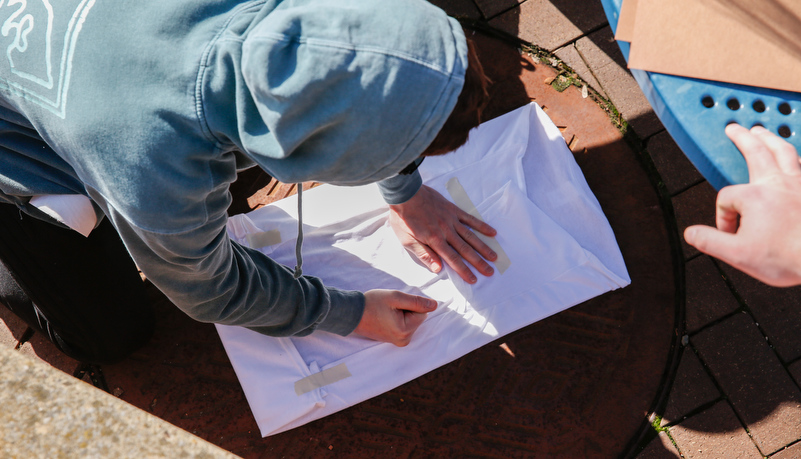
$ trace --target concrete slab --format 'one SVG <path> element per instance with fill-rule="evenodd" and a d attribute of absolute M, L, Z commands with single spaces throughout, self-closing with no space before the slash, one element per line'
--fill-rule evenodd
<path fill-rule="evenodd" d="M 51 367 L 6 348 L 0 348 L 0 404 L 3 408 L 0 412 L 0 457 L 185 457 L 234 458 L 231 454 L 112 397 L 68 375 L 55 371 Z"/>
<path fill-rule="evenodd" d="M 726 284 L 723 277 L 711 259 L 704 254 L 686 262 L 685 268 L 686 300 L 685 314 L 687 331 L 692 332 L 738 309 L 740 305 Z"/>
<path fill-rule="evenodd" d="M 735 269 L 724 263 L 719 263 L 726 275 L 734 285 L 736 291 L 745 302 L 783 360 L 789 362 L 801 357 L 801 300 L 801 287 L 785 288 L 778 288 L 769 286 Z"/>
<path fill-rule="evenodd" d="M 666 406 L 662 421 L 663 425 L 671 424 L 680 421 L 694 410 L 719 398 L 720 394 L 691 348 L 685 348 L 681 360 L 673 385 L 667 406 Z"/>
<path fill-rule="evenodd" d="M 739 314 L 697 334 L 691 340 L 702 359 L 710 369 L 734 408 L 743 420 L 755 442 L 763 453 L 770 454 L 801 438 L 801 391 L 781 364 L 750 317 L 745 313 Z"/>
<path fill-rule="evenodd" d="M 685 242 L 683 236 L 683 232 L 688 226 L 696 224 L 702 224 L 715 227 L 715 203 L 717 191 L 705 181 L 673 197 L 672 201 L 676 220 L 676 224 L 681 241 L 685 258 L 689 258 L 701 254 L 698 250 Z"/>
<path fill-rule="evenodd" d="M 551 51 L 555 50 L 603 26 L 607 21 L 600 2 L 592 0 L 528 0 L 516 8 L 508 11 L 490 20 L 490 25 L 508 34 Z"/>
<path fill-rule="evenodd" d="M 613 36 L 612 30 L 608 26 L 576 41 L 577 49 L 591 69 L 611 101 L 640 138 L 645 138 L 664 129 L 638 85 L 628 70 L 622 54 Z"/>
<path fill-rule="evenodd" d="M 35 333 L 31 339 L 20 347 L 19 352 L 32 358 L 45 362 L 54 367 L 68 374 L 73 374 L 80 363 L 76 360 L 67 356 L 55 347 L 55 345 L 39 333 Z"/>
<path fill-rule="evenodd" d="M 701 183 L 705 179 L 686 157 L 667 131 L 662 131 L 647 140 L 646 147 L 667 189 L 668 193 L 672 196 L 694 185 Z"/>
<path fill-rule="evenodd" d="M 0 305 L 0 346 L 14 348 L 23 336 L 28 327 L 25 323 L 3 305 Z"/>
<path fill-rule="evenodd" d="M 752 458 L 757 459 L 763 457 L 739 422 L 728 404 L 724 401 L 719 403 L 699 414 L 669 429 L 671 435 L 685 459 L 708 458 Z"/>

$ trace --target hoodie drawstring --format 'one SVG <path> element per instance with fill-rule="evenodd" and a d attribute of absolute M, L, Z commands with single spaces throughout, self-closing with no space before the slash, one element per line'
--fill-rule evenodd
<path fill-rule="evenodd" d="M 296 259 L 296 265 L 293 276 L 297 280 L 302 274 L 302 257 L 301 250 L 303 238 L 302 221 L 302 196 L 303 186 L 302 182 L 297 184 L 298 192 L 298 234 L 295 251 Z"/>

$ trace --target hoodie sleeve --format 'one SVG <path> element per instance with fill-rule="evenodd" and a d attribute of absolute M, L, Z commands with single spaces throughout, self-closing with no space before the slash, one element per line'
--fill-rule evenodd
<path fill-rule="evenodd" d="M 422 179 L 418 171 L 415 170 L 412 174 L 406 175 L 397 175 L 378 182 L 379 190 L 385 202 L 391 205 L 404 203 L 413 197 L 422 185 Z"/>
<path fill-rule="evenodd" d="M 111 219 L 140 269 L 171 301 L 193 319 L 204 322 L 243 326 L 260 333 L 272 336 L 305 336 L 318 329 L 345 336 L 353 331 L 361 319 L 364 308 L 364 294 L 354 291 L 346 291 L 324 286 L 320 278 L 305 276 L 295 279 L 291 270 L 273 261 L 260 252 L 241 246 L 228 237 L 225 227 L 227 217 L 223 206 L 217 206 L 217 210 L 205 224 L 183 231 L 171 233 L 146 230 L 126 218 L 96 194 L 91 193 Z"/>

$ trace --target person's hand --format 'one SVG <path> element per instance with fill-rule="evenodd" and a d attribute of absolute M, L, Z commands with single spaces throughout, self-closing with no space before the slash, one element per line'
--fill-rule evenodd
<path fill-rule="evenodd" d="M 413 334 L 426 318 L 428 312 L 434 311 L 437 306 L 437 301 L 431 299 L 391 290 L 371 290 L 365 293 L 365 309 L 361 320 L 354 332 L 367 338 L 384 342 L 388 342 L 400 347 L 408 345 Z"/>
<path fill-rule="evenodd" d="M 748 165 L 750 180 L 748 184 L 725 187 L 718 194 L 716 206 L 716 229 L 699 225 L 688 227 L 684 234 L 685 240 L 702 252 L 717 258 L 763 282 L 775 286 L 789 286 L 801 284 L 801 166 L 796 150 L 792 145 L 761 127 L 754 127 L 750 131 L 733 123 L 726 128 L 726 133 L 743 154 Z"/>
<path fill-rule="evenodd" d="M 401 204 L 390 205 L 390 224 L 403 245 L 433 272 L 440 272 L 443 260 L 457 272 L 462 279 L 471 284 L 476 282 L 476 278 L 464 261 L 465 260 L 485 276 L 491 276 L 495 270 L 484 259 L 492 261 L 497 260 L 497 254 L 475 235 L 471 228 L 492 238 L 497 233 L 491 226 L 460 209 L 433 189 L 423 186 L 411 199 Z"/>

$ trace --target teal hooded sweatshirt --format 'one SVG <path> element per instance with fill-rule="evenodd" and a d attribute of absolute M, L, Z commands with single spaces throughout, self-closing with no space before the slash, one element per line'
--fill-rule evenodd
<path fill-rule="evenodd" d="M 364 294 L 325 287 L 320 279 L 305 276 L 295 279 L 291 270 L 229 239 L 225 229 L 230 196 L 228 189 L 239 170 L 256 165 L 283 182 L 317 181 L 350 186 L 378 181 L 388 203 L 400 203 L 412 196 L 420 186 L 420 175 L 396 175 L 428 147 L 452 111 L 462 87 L 467 60 L 466 42 L 460 24 L 423 0 L 279 0 L 257 1 L 213 0 L 5 0 L 0 7 L 0 200 L 45 219 L 28 201 L 34 196 L 49 194 L 84 194 L 91 199 L 99 216 L 110 219 L 140 270 L 176 305 L 198 321 L 244 326 L 269 336 L 305 335 L 316 329 L 347 335 L 358 325 L 364 308 Z"/>

